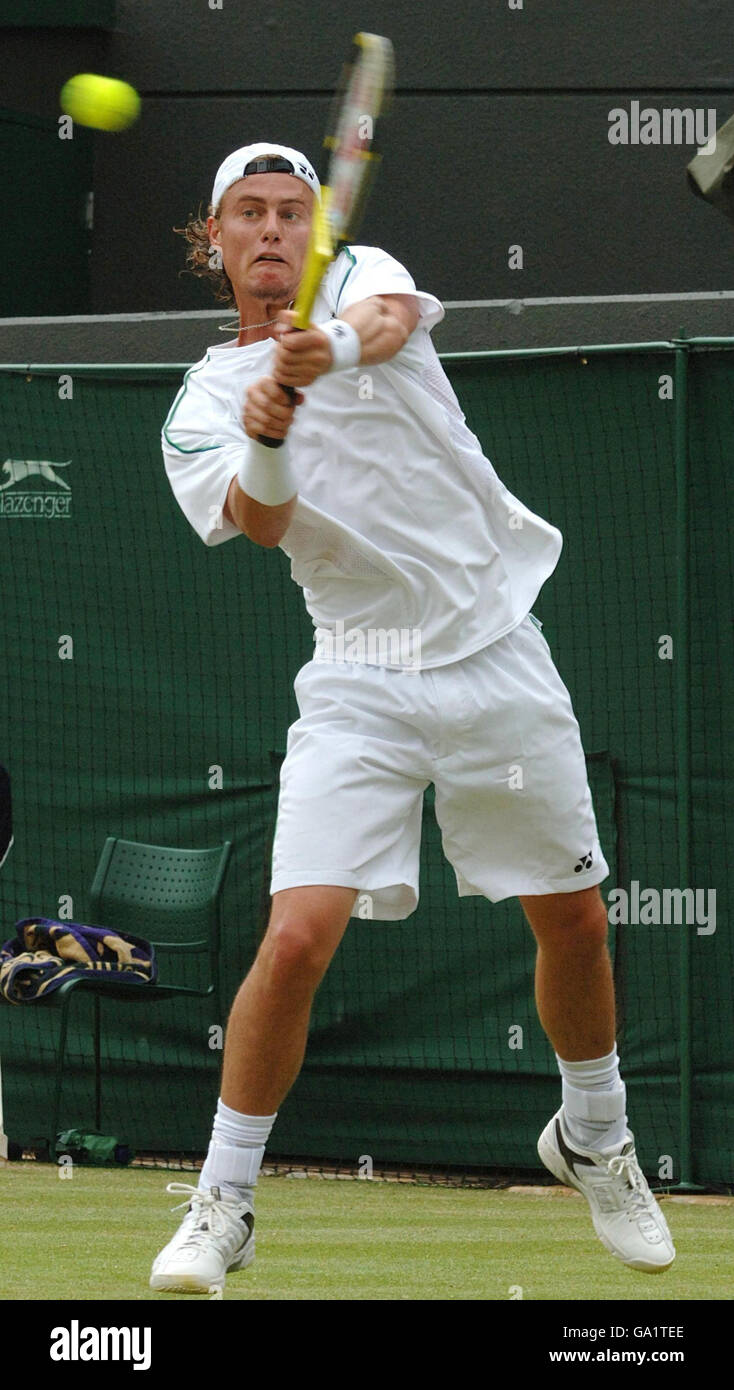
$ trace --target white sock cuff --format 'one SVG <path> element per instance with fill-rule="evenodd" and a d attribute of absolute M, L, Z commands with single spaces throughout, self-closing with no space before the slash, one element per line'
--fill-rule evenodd
<path fill-rule="evenodd" d="M 556 1059 L 561 1076 L 568 1080 L 571 1084 L 576 1084 L 582 1088 L 609 1086 L 615 1085 L 618 1081 L 619 1061 L 616 1044 L 607 1056 L 575 1062 L 566 1061 L 556 1054 Z"/>
<path fill-rule="evenodd" d="M 562 1092 L 564 1108 L 567 1114 L 581 1120 L 608 1122 L 610 1126 L 626 1114 L 626 1088 L 623 1082 L 614 1090 L 584 1090 L 573 1086 L 564 1077 L 562 1081 Z"/>
<path fill-rule="evenodd" d="M 224 1144 L 214 1136 L 210 1143 L 205 1165 L 207 1182 L 210 1187 L 228 1184 L 238 1187 L 255 1187 L 265 1151 L 265 1146 L 251 1147 Z"/>
<path fill-rule="evenodd" d="M 220 1097 L 214 1118 L 213 1135 L 221 1141 L 230 1144 L 255 1147 L 266 1145 L 277 1114 L 261 1116 L 252 1116 L 236 1111 L 225 1105 Z"/>

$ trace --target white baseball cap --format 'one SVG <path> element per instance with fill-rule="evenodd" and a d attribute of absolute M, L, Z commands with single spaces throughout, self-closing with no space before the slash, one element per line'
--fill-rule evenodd
<path fill-rule="evenodd" d="M 320 201 L 322 188 L 310 161 L 299 151 L 283 146 L 261 142 L 243 147 L 230 154 L 219 167 L 214 182 L 211 201 L 213 208 L 218 207 L 225 192 L 233 184 L 244 177 L 257 173 L 278 172 L 290 173 L 311 188 Z"/>

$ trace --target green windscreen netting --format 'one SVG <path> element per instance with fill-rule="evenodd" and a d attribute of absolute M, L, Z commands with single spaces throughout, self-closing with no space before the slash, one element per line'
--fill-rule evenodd
<path fill-rule="evenodd" d="M 0 370 L 0 709 L 0 758 L 12 775 L 16 842 L 0 875 L 3 941 L 22 917 L 42 915 L 88 920 L 87 895 L 106 836 L 191 847 L 236 844 L 224 895 L 220 1000 L 102 1006 L 103 1128 L 141 1150 L 174 1156 L 204 1152 L 208 1139 L 221 1057 L 216 1034 L 265 926 L 278 771 L 289 723 L 298 715 L 291 681 L 311 652 L 311 627 L 284 555 L 238 540 L 207 550 L 188 527 L 169 490 L 159 450 L 159 431 L 181 377 L 171 371 Z M 728 922 L 732 828 L 733 587 L 731 527 L 732 351 L 688 348 L 686 402 L 674 397 L 674 348 L 469 358 L 446 363 L 468 419 L 508 487 L 565 534 L 562 559 L 535 606 L 581 725 L 602 841 L 613 872 L 602 892 L 624 888 L 630 909 L 610 933 L 619 1003 L 618 1041 L 642 1166 L 665 1179 L 727 1184 L 734 1176 L 734 1029 L 731 999 L 734 956 Z M 443 860 L 429 793 L 425 803 L 420 906 L 404 924 L 354 920 L 317 996 L 306 1064 L 276 1123 L 269 1154 L 342 1164 L 356 1171 L 360 1158 L 422 1169 L 537 1169 L 536 1136 L 560 1101 L 556 1065 L 532 1003 L 533 942 L 518 905 L 457 898 L 453 872 Z M 10 1139 L 28 1146 L 49 1133 L 59 1015 L 54 1009 L 2 1004 L 0 1018 L 5 1127 Z M 90 1128 L 94 1120 L 91 999 L 72 1005 L 60 1127 Z M 715 893 L 715 922 L 635 921 L 635 893 L 685 887 Z M 681 879 L 681 743 L 690 720 L 690 752 L 689 882 Z M 681 1114 L 681 1040 L 692 1034 L 691 1115 Z M 686 1127 L 692 1140 L 693 1170 L 682 1172 Z M 684 403 L 689 475 L 679 427 Z M 682 497 L 688 513 L 684 547 L 680 530 Z M 46 461 L 49 469 L 22 470 L 23 461 Z M 679 683 L 679 661 L 686 662 L 685 699 Z"/>

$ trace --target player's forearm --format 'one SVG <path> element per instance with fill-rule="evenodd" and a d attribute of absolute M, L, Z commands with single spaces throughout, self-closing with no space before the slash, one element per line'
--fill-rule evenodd
<path fill-rule="evenodd" d="M 225 506 L 225 515 L 252 541 L 267 548 L 276 547 L 289 527 L 297 500 L 296 496 L 281 504 L 272 506 L 264 505 L 248 495 L 239 485 L 237 476 L 231 480 Z"/>
<path fill-rule="evenodd" d="M 376 365 L 389 360 L 397 354 L 406 343 L 411 331 L 404 319 L 381 300 L 374 298 L 357 303 L 338 316 L 352 326 L 359 335 L 362 347 L 359 365 Z"/>
<path fill-rule="evenodd" d="M 294 327 L 295 311 L 281 311 L 278 316 L 280 335 L 272 367 L 272 379 L 277 383 L 303 389 L 328 372 L 386 362 L 400 351 L 416 327 L 419 317 L 419 309 L 415 295 L 392 294 L 384 296 L 372 296 L 349 307 L 337 317 L 295 333 L 290 331 Z"/>

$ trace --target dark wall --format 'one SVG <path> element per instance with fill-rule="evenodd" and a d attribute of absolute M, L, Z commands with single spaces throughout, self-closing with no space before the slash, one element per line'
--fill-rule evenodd
<path fill-rule="evenodd" d="M 451 6 L 388 4 L 295 5 L 291 0 L 253 7 L 240 0 L 222 0 L 222 9 L 212 9 L 202 0 L 120 0 L 114 31 L 7 31 L 2 34 L 5 104 L 17 110 L 56 116 L 59 86 L 75 70 L 103 71 L 130 80 L 144 95 L 142 120 L 127 134 L 95 135 L 95 212 L 89 309 L 98 313 L 211 307 L 210 289 L 180 271 L 183 246 L 171 229 L 207 201 L 216 165 L 233 147 L 261 137 L 299 146 L 317 160 L 331 87 L 352 33 L 360 27 L 390 34 L 396 47 L 399 92 L 384 140 L 385 160 L 361 239 L 384 245 L 407 264 L 421 285 L 450 300 L 713 290 L 732 286 L 734 235 L 730 226 L 686 189 L 685 167 L 694 150 L 687 145 L 615 146 L 608 143 L 609 111 L 638 100 L 643 107 L 715 109 L 717 126 L 734 111 L 734 11 L 729 0 L 543 0 L 524 0 L 523 10 L 510 9 L 511 0 L 459 0 Z M 523 247 L 524 269 L 508 269 L 508 247 Z"/>
<path fill-rule="evenodd" d="M 87 202 L 93 176 L 93 142 L 89 133 L 76 130 L 74 140 L 66 143 L 58 138 L 58 127 L 54 118 L 10 113 L 0 107 L 0 166 L 13 193 L 15 223 L 12 251 L 0 259 L 0 313 L 4 316 L 63 314 L 84 314 L 90 302 L 91 237 L 87 227 Z"/>

